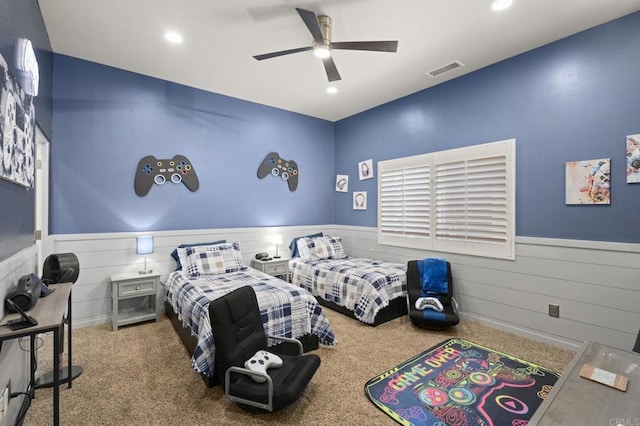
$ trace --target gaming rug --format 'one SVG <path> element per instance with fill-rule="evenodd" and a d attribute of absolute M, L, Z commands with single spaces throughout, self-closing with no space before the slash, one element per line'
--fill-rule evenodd
<path fill-rule="evenodd" d="M 365 392 L 374 404 L 399 423 L 405 425 L 463 426 L 468 425 L 501 425 L 524 426 L 549 393 L 559 377 L 558 373 L 523 360 L 461 339 L 454 338 L 445 341 L 389 370 L 369 380 L 365 385 Z"/>

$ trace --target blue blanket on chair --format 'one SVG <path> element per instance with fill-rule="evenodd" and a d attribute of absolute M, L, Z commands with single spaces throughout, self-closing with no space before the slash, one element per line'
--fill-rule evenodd
<path fill-rule="evenodd" d="M 421 282 L 422 296 L 424 297 L 435 294 L 448 294 L 448 282 L 447 263 L 445 259 L 437 258 L 428 258 L 423 260 L 418 260 L 418 269 Z"/>

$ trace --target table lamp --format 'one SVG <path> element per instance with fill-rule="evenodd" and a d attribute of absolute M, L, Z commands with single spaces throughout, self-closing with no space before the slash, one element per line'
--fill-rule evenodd
<path fill-rule="evenodd" d="M 147 274 L 152 273 L 152 269 L 147 269 L 147 254 L 152 254 L 154 251 L 154 240 L 153 236 L 142 236 L 136 238 L 136 253 L 140 255 L 145 255 L 144 260 L 144 269 L 139 271 L 139 274 Z"/>
<path fill-rule="evenodd" d="M 278 246 L 282 244 L 283 241 L 282 236 L 281 234 L 275 234 L 271 236 L 272 242 L 272 243 L 276 245 L 276 255 L 272 257 L 276 259 L 281 257 L 278 253 Z"/>

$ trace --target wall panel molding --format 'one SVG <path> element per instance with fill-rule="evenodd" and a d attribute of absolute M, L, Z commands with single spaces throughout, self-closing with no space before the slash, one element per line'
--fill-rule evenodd
<path fill-rule="evenodd" d="M 336 225 L 334 229 L 335 234 L 343 237 L 346 253 L 353 255 L 403 263 L 409 260 L 430 257 L 443 257 L 451 262 L 456 295 L 463 317 L 528 337 L 575 350 L 584 341 L 591 340 L 627 350 L 631 349 L 640 325 L 640 307 L 637 302 L 640 298 L 640 244 L 568 240 L 544 238 L 516 237 L 516 260 L 504 260 L 438 252 L 407 249 L 377 244 L 377 228 Z M 560 305 L 560 318 L 548 317 L 549 303 Z"/>
<path fill-rule="evenodd" d="M 167 231 L 144 233 L 155 236 L 155 252 L 146 259 L 150 268 L 161 273 L 162 283 L 175 266 L 169 254 L 178 244 L 223 239 L 239 242 L 245 263 L 249 264 L 255 253 L 265 251 L 273 253 L 276 248 L 269 241 L 269 236 L 276 233 L 283 234 L 283 245 L 278 249 L 283 256 L 289 255 L 288 246 L 291 238 L 321 231 L 341 237 L 348 255 L 405 263 L 409 260 L 430 257 L 445 257 L 452 263 L 456 294 L 462 317 L 534 339 L 575 350 L 583 341 L 591 340 L 628 350 L 632 347 L 640 322 L 640 285 L 637 278 L 640 273 L 640 245 L 587 241 L 516 238 L 516 260 L 507 260 L 418 250 L 378 245 L 376 228 L 340 225 L 255 228 L 234 228 L 187 231 Z M 73 252 L 78 256 L 81 268 L 79 279 L 74 288 L 74 324 L 79 327 L 111 321 L 110 274 L 134 272 L 142 267 L 143 257 L 135 254 L 135 237 L 143 233 L 104 234 L 53 235 L 55 252 Z M 548 316 L 549 303 L 560 305 L 560 319 Z"/>
<path fill-rule="evenodd" d="M 73 319 L 75 328 L 111 322 L 111 290 L 110 275 L 137 271 L 143 268 L 144 256 L 136 254 L 135 244 L 136 236 L 149 235 L 154 236 L 154 253 L 147 256 L 147 265 L 155 272 L 161 273 L 161 282 L 165 282 L 169 273 L 175 269 L 175 263 L 169 254 L 180 244 L 214 241 L 224 239 L 230 242 L 239 242 L 245 264 L 250 265 L 251 259 L 259 252 L 268 252 L 275 255 L 275 246 L 269 241 L 272 234 L 281 234 L 284 242 L 279 248 L 279 253 L 284 257 L 289 256 L 288 244 L 293 237 L 320 232 L 332 232 L 332 225 L 312 226 L 239 228 L 230 228 L 174 231 L 102 233 L 88 234 L 66 234 L 52 235 L 54 253 L 74 253 L 79 259 L 80 271 L 78 280 L 73 288 Z"/>

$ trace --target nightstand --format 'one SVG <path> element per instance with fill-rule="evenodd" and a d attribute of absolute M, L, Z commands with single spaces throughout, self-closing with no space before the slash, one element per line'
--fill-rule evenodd
<path fill-rule="evenodd" d="M 155 319 L 160 322 L 162 294 L 159 280 L 160 274 L 154 274 L 124 273 L 111 276 L 112 290 L 112 301 L 113 311 L 112 315 L 113 331 L 117 331 L 119 326 Z"/>
<path fill-rule="evenodd" d="M 283 258 L 275 259 L 264 261 L 253 258 L 251 263 L 251 267 L 258 270 L 274 276 L 283 278 L 286 281 L 288 281 L 289 265 L 289 258 Z"/>

